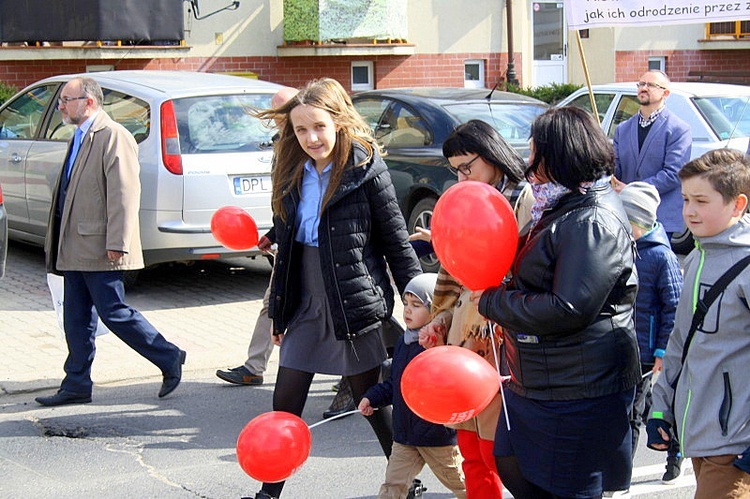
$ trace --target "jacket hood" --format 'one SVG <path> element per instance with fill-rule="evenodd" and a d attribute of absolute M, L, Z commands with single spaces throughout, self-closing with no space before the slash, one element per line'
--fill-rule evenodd
<path fill-rule="evenodd" d="M 347 168 L 344 172 L 340 185 L 333 197 L 331 201 L 332 203 L 363 184 L 386 171 L 387 167 L 382 159 L 375 145 L 373 154 L 369 161 L 366 161 L 367 155 L 367 151 L 362 145 L 355 141 L 353 144 Z"/>
<path fill-rule="evenodd" d="M 655 227 L 636 241 L 636 245 L 638 249 L 662 245 L 670 249 L 670 242 L 664 229 L 662 224 L 657 221 Z"/>

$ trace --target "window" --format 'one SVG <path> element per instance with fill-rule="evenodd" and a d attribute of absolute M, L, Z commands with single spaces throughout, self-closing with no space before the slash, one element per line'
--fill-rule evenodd
<path fill-rule="evenodd" d="M 484 60 L 467 60 L 464 64 L 464 75 L 465 73 L 464 84 L 464 88 L 483 88 L 485 85 L 484 64 Z"/>
<path fill-rule="evenodd" d="M 203 154 L 250 151 L 258 151 L 269 146 L 276 131 L 260 120 L 251 115 L 252 109 L 262 109 L 270 107 L 271 94 L 249 94 L 205 95 L 173 100 L 177 122 L 181 154 Z"/>
<path fill-rule="evenodd" d="M 623 95 L 617 106 L 614 116 L 609 128 L 608 133 L 608 138 L 614 138 L 615 130 L 617 126 L 639 112 L 640 105 L 636 96 L 627 95 Z"/>
<path fill-rule="evenodd" d="M 603 122 L 609 108 L 615 97 L 615 93 L 595 93 L 594 98 L 597 109 L 599 123 Z M 590 96 L 588 93 L 584 93 L 569 103 L 571 105 L 585 109 L 593 114 Z"/>
<path fill-rule="evenodd" d="M 666 56 L 656 56 L 654 57 L 649 57 L 648 62 L 648 70 L 658 70 L 666 73 Z"/>
<path fill-rule="evenodd" d="M 7 139 L 29 139 L 34 138 L 44 115 L 45 109 L 57 90 L 57 83 L 33 88 L 17 98 L 6 107 L 0 115 L 0 138 Z M 58 115 L 61 113 L 53 113 Z"/>
<path fill-rule="evenodd" d="M 389 109 L 381 123 L 381 128 L 384 128 L 389 132 L 382 135 L 380 139 L 385 148 L 420 147 L 431 145 L 432 141 L 432 133 L 426 123 L 418 116 L 410 110 L 400 104 L 396 104 Z"/>
<path fill-rule="evenodd" d="M 147 138 L 150 130 L 150 107 L 145 101 L 123 93 L 103 88 L 104 101 L 103 108 L 112 119 L 122 125 L 131 132 L 138 144 Z M 62 121 L 61 113 L 55 112 L 51 117 L 45 136 L 48 139 L 66 141 L 73 137 L 75 125 L 65 125 Z"/>
<path fill-rule="evenodd" d="M 377 98 L 378 99 L 363 99 L 357 100 L 354 104 L 355 108 L 376 135 L 375 138 L 379 139 L 378 133 L 382 134 L 384 132 L 379 129 L 379 125 L 381 117 L 391 101 Z"/>
<path fill-rule="evenodd" d="M 373 62 L 369 61 L 353 61 L 351 64 L 351 87 L 352 91 L 357 91 L 370 90 L 374 89 Z"/>
<path fill-rule="evenodd" d="M 745 39 L 750 38 L 750 20 L 746 20 L 744 21 L 732 21 L 726 22 L 708 23 L 706 26 L 706 39 Z"/>

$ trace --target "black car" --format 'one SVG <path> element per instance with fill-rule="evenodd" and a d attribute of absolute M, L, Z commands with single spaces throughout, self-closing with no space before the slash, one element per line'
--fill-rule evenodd
<path fill-rule="evenodd" d="M 545 103 L 533 98 L 507 92 L 487 89 L 452 88 L 403 88 L 360 92 L 352 97 L 355 107 L 373 129 L 375 137 L 384 147 L 387 153 L 385 160 L 388 165 L 402 212 L 407 221 L 409 232 L 413 233 L 416 227 L 429 227 L 433 209 L 439 196 L 458 180 L 447 168 L 448 164 L 442 153 L 443 142 L 458 125 L 473 119 L 480 119 L 492 125 L 524 158 L 528 157 L 528 141 L 531 122 L 549 106 Z M 424 271 L 436 272 L 438 264 L 434 257 L 423 257 L 422 264 Z"/>

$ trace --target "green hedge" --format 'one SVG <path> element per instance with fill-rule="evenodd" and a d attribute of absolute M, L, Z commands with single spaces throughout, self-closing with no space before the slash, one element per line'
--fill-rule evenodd
<path fill-rule="evenodd" d="M 0 82 L 0 105 L 4 103 L 8 99 L 14 95 L 18 92 L 18 88 L 4 83 Z"/>
<path fill-rule="evenodd" d="M 539 99 L 552 105 L 560 101 L 583 86 L 570 83 L 563 84 L 553 83 L 552 84 L 531 88 L 531 87 L 524 89 L 518 86 L 511 84 L 507 85 L 507 91 L 524 95 Z"/>

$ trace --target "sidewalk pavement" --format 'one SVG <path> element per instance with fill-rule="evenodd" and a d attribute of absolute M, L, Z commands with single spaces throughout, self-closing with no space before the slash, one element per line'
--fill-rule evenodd
<path fill-rule="evenodd" d="M 243 259 L 230 264 L 219 262 L 202 262 L 189 266 L 181 264 L 143 271 L 134 289 L 126 291 L 126 301 L 140 312 L 170 341 L 188 352 L 183 377 L 188 380 L 193 372 L 238 366 L 244 362 L 255 321 L 262 305 L 262 297 L 270 277 L 270 267 L 265 259 Z M 43 251 L 39 248 L 12 243 L 9 249 L 5 278 L 0 281 L 0 338 L 4 359 L 0 381 L 0 393 L 36 392 L 45 389 L 57 389 L 63 376 L 63 366 L 67 353 L 64 337 L 58 325 L 46 281 Z M 97 351 L 92 370 L 95 385 L 131 379 L 162 378 L 159 370 L 110 333 L 97 338 Z M 271 377 L 275 377 L 279 348 L 275 348 L 268 370 Z"/>

